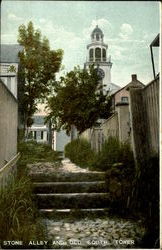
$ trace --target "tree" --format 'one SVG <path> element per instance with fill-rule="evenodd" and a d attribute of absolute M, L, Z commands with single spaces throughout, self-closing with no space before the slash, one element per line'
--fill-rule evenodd
<path fill-rule="evenodd" d="M 19 32 L 18 41 L 20 45 L 22 45 L 23 50 L 19 52 L 20 65 L 19 78 L 21 81 L 20 90 L 21 94 L 19 96 L 19 102 L 21 105 L 21 112 L 23 112 L 23 122 L 25 128 L 32 126 L 32 116 L 36 110 L 37 102 L 46 98 L 53 88 L 55 83 L 55 74 L 59 71 L 61 64 L 62 60 L 63 52 L 62 50 L 51 50 L 50 48 L 48 39 L 45 37 L 42 38 L 41 32 L 39 30 L 35 30 L 32 22 L 29 22 L 26 28 L 24 24 L 19 27 Z"/>
<path fill-rule="evenodd" d="M 60 130 L 62 128 L 66 130 L 68 135 L 73 125 L 77 128 L 78 132 L 81 133 L 88 128 L 92 127 L 96 122 L 98 118 L 108 118 L 111 112 L 110 108 L 111 106 L 111 98 L 107 93 L 105 94 L 103 93 L 101 84 L 99 84 L 99 79 L 96 71 L 93 66 L 88 70 L 84 69 L 82 70 L 78 67 L 72 71 L 68 73 L 58 81 L 55 90 L 55 95 L 48 99 L 48 105 L 50 112 L 49 117 L 54 125 L 54 129 Z"/>

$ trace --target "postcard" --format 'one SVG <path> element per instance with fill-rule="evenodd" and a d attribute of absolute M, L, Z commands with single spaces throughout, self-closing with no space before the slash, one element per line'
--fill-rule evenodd
<path fill-rule="evenodd" d="M 161 1 L 28 1 L 1 1 L 0 88 L 0 249 L 156 249 L 160 249 L 160 146 L 160 105 L 160 54 L 160 25 Z"/>

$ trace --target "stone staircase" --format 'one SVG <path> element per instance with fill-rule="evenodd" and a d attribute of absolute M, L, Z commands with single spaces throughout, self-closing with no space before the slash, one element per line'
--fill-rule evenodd
<path fill-rule="evenodd" d="M 34 192 L 34 199 L 42 215 L 46 217 L 59 216 L 63 217 L 69 215 L 81 216 L 86 215 L 100 216 L 106 214 L 109 203 L 109 195 L 107 192 L 105 182 L 105 173 L 101 172 L 57 172 L 50 174 L 35 174 L 31 176 L 33 182 Z"/>

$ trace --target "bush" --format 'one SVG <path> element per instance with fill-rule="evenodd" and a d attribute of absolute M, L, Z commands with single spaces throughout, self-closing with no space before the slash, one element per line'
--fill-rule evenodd
<path fill-rule="evenodd" d="M 94 164 L 94 168 L 98 169 L 99 170 L 103 170 L 105 171 L 111 168 L 112 164 L 117 163 L 121 163 L 124 165 L 126 173 L 127 175 L 134 167 L 134 162 L 133 153 L 131 149 L 130 150 L 130 145 L 127 143 L 121 143 L 117 138 L 113 137 L 109 137 L 108 140 L 106 140 L 102 147 L 102 149 L 97 158 Z"/>
<path fill-rule="evenodd" d="M 26 177 L 20 177 L 22 178 L 17 178 L 11 182 L 8 186 L 2 189 L 0 193 L 0 237 L 1 241 L 6 240 L 22 240 L 26 245 L 29 240 L 34 240 L 42 239 L 45 235 L 45 231 L 44 227 L 41 223 L 38 216 L 38 212 L 34 206 L 32 200 L 32 195 L 31 184 L 30 180 Z"/>
<path fill-rule="evenodd" d="M 91 167 L 92 164 L 96 157 L 95 153 L 91 150 L 91 146 L 89 142 L 87 140 L 83 139 L 76 139 L 66 145 L 65 148 L 65 157 L 67 157 L 74 163 L 79 166 L 84 168 L 88 168 Z"/>

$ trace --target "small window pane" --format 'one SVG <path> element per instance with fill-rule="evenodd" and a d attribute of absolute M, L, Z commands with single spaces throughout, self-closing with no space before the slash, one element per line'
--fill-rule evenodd
<path fill-rule="evenodd" d="M 121 97 L 121 101 L 127 103 L 128 103 L 128 97 Z"/>

